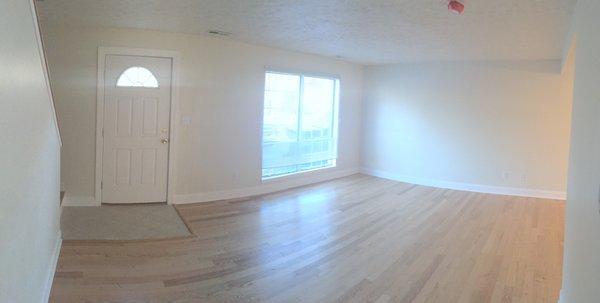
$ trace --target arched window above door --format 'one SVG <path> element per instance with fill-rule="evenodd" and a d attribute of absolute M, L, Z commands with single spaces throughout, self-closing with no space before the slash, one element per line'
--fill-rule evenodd
<path fill-rule="evenodd" d="M 117 87 L 134 87 L 157 88 L 158 86 L 158 82 L 156 78 L 151 71 L 143 67 L 130 67 L 123 72 L 119 77 L 117 83 Z"/>

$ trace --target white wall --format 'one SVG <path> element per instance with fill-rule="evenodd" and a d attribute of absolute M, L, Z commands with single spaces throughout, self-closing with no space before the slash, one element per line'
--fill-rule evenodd
<path fill-rule="evenodd" d="M 574 15 L 574 31 L 576 38 L 576 58 L 570 158 L 566 210 L 565 249 L 563 267 L 563 287 L 561 293 L 561 303 L 579 303 L 598 302 L 600 295 L 600 204 L 599 200 L 600 168 L 600 36 L 598 32 L 600 25 L 600 0 L 579 0 Z"/>
<path fill-rule="evenodd" d="M 560 74 L 560 60 L 555 61 L 419 63 L 368 67 L 365 74 L 366 79 L 363 124 L 362 163 L 366 172 L 385 177 L 435 186 L 524 195 L 556 197 L 564 196 L 566 183 L 572 87 L 572 69 L 566 68 L 564 73 Z"/>
<path fill-rule="evenodd" d="M 0 6 L 0 88 L 0 187 L 0 302 L 41 302 L 47 299 L 49 278 L 54 275 L 54 266 L 60 242 L 59 235 L 59 160 L 60 148 L 51 104 L 36 36 L 36 29 L 29 1 L 17 0 L 2 0 Z"/>
<path fill-rule="evenodd" d="M 274 49 L 205 36 L 110 28 L 71 28 L 42 24 L 52 81 L 63 138 L 62 178 L 69 200 L 75 202 L 90 200 L 94 193 L 97 50 L 98 46 L 146 48 L 175 50 L 181 52 L 180 115 L 192 116 L 192 124 L 184 127 L 178 120 L 179 134 L 177 149 L 176 202 L 193 202 L 259 193 L 355 172 L 359 166 L 360 114 L 362 94 L 362 67 L 329 58 Z M 337 74 L 341 79 L 339 155 L 337 168 L 261 184 L 261 122 L 265 66 Z"/>

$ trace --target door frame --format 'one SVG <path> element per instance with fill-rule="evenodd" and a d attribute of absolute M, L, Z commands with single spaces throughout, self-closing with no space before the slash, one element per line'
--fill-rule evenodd
<path fill-rule="evenodd" d="M 170 143 L 168 153 L 167 198 L 167 204 L 173 204 L 175 191 L 174 188 L 176 173 L 175 157 L 176 159 L 177 123 L 179 116 L 179 78 L 180 52 L 177 51 L 167 50 L 115 47 L 98 47 L 97 93 L 96 122 L 96 156 L 95 179 L 95 195 L 94 199 L 97 206 L 101 205 L 102 201 L 102 192 L 101 185 L 102 179 L 103 145 L 104 109 L 105 85 L 105 68 L 107 55 L 123 55 L 149 57 L 168 58 L 172 59 L 171 82 L 169 134 Z"/>

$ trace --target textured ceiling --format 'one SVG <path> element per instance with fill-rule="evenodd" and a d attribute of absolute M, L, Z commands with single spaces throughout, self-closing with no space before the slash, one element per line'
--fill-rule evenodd
<path fill-rule="evenodd" d="M 572 11 L 576 0 L 465 0 L 466 7 L 464 15 L 451 14 L 446 8 L 447 0 L 307 0 L 301 1 L 287 0 L 46 0 L 37 2 L 42 24 L 51 24 L 123 27 L 198 34 L 205 34 L 210 28 L 233 33 L 231 39 L 257 44 L 330 56 L 342 56 L 345 60 L 368 64 L 375 64 L 416 61 L 459 60 L 505 60 L 556 59 L 560 58 Z"/>

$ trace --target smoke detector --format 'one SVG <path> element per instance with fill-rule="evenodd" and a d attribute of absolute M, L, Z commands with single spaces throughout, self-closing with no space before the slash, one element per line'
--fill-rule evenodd
<path fill-rule="evenodd" d="M 454 13 L 458 14 L 462 14 L 464 10 L 465 7 L 464 4 L 456 0 L 451 0 L 448 5 L 448 10 Z"/>

